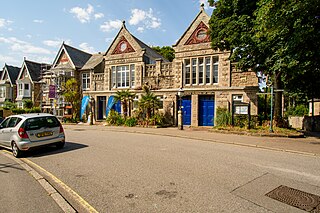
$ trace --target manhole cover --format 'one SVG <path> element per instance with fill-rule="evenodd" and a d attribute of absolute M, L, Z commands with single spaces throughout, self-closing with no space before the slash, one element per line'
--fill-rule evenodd
<path fill-rule="evenodd" d="M 301 191 L 296 189 L 281 185 L 277 188 L 273 190 L 266 194 L 266 196 L 284 203 L 312 213 L 320 213 L 320 196 Z"/>

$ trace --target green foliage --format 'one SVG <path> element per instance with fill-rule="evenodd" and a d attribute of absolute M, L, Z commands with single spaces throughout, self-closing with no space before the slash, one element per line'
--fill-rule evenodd
<path fill-rule="evenodd" d="M 73 110 L 72 119 L 77 117 L 79 115 L 80 107 L 81 95 L 79 87 L 78 82 L 75 78 L 72 78 L 68 80 L 67 81 L 63 86 L 63 91 L 64 91 L 62 95 L 64 96 L 65 101 L 70 103 L 72 107 Z"/>
<path fill-rule="evenodd" d="M 27 99 L 23 101 L 23 107 L 29 109 L 31 109 L 33 106 L 33 101 L 29 99 Z"/>
<path fill-rule="evenodd" d="M 319 0 L 307 0 L 303 1 L 289 0 L 285 1 L 265 0 L 221 0 L 217 1 L 213 0 L 209 0 L 210 3 L 215 5 L 216 9 L 214 10 L 210 20 L 210 35 L 213 49 L 227 50 L 231 52 L 230 59 L 233 62 L 237 62 L 237 66 L 244 71 L 251 69 L 262 72 L 270 77 L 275 89 L 284 89 L 289 93 L 303 93 L 310 97 L 320 97 L 320 53 L 319 49 L 320 43 L 320 18 L 319 14 L 320 8 Z M 281 98 L 280 93 L 277 93 L 275 99 L 275 115 L 281 115 Z"/>
<path fill-rule="evenodd" d="M 301 116 L 308 115 L 308 111 L 309 111 L 308 107 L 307 107 L 304 105 L 299 105 L 295 107 L 289 107 L 286 112 L 287 113 L 285 113 L 287 117 L 290 116 Z"/>
<path fill-rule="evenodd" d="M 132 99 L 136 96 L 128 90 L 118 90 L 116 93 L 116 95 L 114 97 L 115 102 L 120 101 L 123 107 L 123 112 L 125 118 L 128 114 L 128 108 L 129 104 L 134 100 Z"/>
<path fill-rule="evenodd" d="M 226 126 L 231 125 L 231 116 L 232 116 L 230 112 L 225 108 L 218 107 L 216 110 L 217 115 L 216 116 L 216 126 Z"/>
<path fill-rule="evenodd" d="M 18 114 L 33 113 L 41 113 L 41 111 L 40 107 L 33 107 L 31 108 L 13 108 L 11 109 L 14 114 Z"/>
<path fill-rule="evenodd" d="M 108 117 L 106 118 L 106 122 L 110 125 L 114 125 L 119 126 L 123 125 L 125 121 L 123 117 L 117 112 L 113 110 L 112 109 L 109 113 Z"/>
<path fill-rule="evenodd" d="M 144 90 L 144 94 L 142 94 L 141 98 L 138 103 L 140 109 L 139 110 L 145 114 L 145 118 L 148 122 L 156 110 L 158 110 L 160 106 L 160 101 L 150 90 L 146 85 L 143 89 Z"/>
<path fill-rule="evenodd" d="M 127 118 L 124 123 L 125 126 L 131 127 L 136 126 L 138 122 L 136 118 L 132 117 L 128 118 Z"/>
<path fill-rule="evenodd" d="M 3 109 L 10 110 L 15 109 L 13 108 L 17 108 L 17 107 L 16 103 L 13 103 L 9 101 L 5 101 L 4 104 Z"/>
<path fill-rule="evenodd" d="M 160 46 L 156 46 L 151 48 L 163 56 L 171 62 L 172 62 L 175 57 L 174 49 L 172 47 L 168 46 L 158 47 Z"/>

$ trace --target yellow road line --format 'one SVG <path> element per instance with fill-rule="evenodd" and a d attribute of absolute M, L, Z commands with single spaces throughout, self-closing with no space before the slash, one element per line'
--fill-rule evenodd
<path fill-rule="evenodd" d="M 24 161 L 26 164 L 31 165 L 34 167 L 35 167 L 43 172 L 48 176 L 55 182 L 58 184 L 65 190 L 70 194 L 71 194 L 74 199 L 81 204 L 83 208 L 85 208 L 88 212 L 97 213 L 98 211 L 96 210 L 87 202 L 78 194 L 74 191 L 68 186 L 59 179 L 49 172 L 45 170 L 45 169 L 33 162 L 25 158 L 20 158 L 20 160 Z"/>

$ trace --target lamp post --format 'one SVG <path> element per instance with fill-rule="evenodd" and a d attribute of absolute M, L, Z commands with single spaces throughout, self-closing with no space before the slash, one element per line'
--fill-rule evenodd
<path fill-rule="evenodd" d="M 178 128 L 179 130 L 183 130 L 183 116 L 182 107 L 183 109 L 182 104 L 182 99 L 184 91 L 181 87 L 178 91 L 179 103 L 178 118 Z"/>

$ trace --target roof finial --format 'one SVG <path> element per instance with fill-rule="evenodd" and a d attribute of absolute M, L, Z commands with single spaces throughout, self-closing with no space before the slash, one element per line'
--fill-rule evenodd
<path fill-rule="evenodd" d="M 125 20 L 122 21 L 123 27 L 125 27 Z"/>
<path fill-rule="evenodd" d="M 204 5 L 205 7 L 204 3 L 201 3 L 200 8 L 202 10 L 204 10 Z"/>

